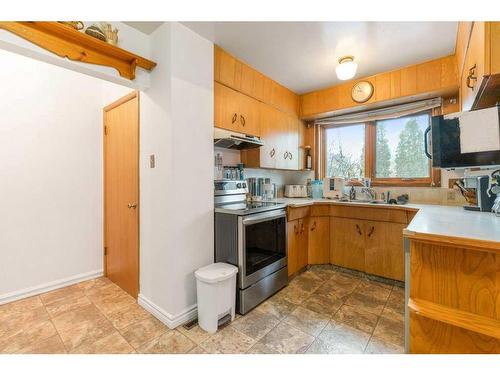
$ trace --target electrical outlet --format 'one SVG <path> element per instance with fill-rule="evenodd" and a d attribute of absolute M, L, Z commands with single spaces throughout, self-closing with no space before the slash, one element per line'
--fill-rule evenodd
<path fill-rule="evenodd" d="M 447 193 L 447 200 L 455 200 L 456 198 L 456 194 L 455 190 L 449 190 Z"/>

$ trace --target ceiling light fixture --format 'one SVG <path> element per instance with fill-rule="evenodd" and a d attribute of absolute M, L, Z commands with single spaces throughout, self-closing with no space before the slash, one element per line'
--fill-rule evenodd
<path fill-rule="evenodd" d="M 357 63 L 354 62 L 354 57 L 352 56 L 344 56 L 339 59 L 339 64 L 336 68 L 336 72 L 338 79 L 343 80 L 348 80 L 354 77 L 356 73 L 357 67 Z"/>

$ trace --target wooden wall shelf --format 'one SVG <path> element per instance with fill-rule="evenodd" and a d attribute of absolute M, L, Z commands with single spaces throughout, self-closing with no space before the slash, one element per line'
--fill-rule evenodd
<path fill-rule="evenodd" d="M 135 75 L 136 67 L 138 66 L 149 71 L 155 67 L 156 63 L 140 56 L 90 36 L 58 22 L 46 22 L 30 21 L 28 22 L 0 22 L 0 29 L 4 29 L 45 49 L 61 57 L 76 61 L 99 65 L 108 66 L 116 69 L 122 77 L 132 80 L 135 79 Z"/>

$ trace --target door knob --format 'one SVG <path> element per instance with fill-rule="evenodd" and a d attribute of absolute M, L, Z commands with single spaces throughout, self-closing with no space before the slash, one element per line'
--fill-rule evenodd
<path fill-rule="evenodd" d="M 128 205 L 127 205 L 129 209 L 131 208 L 135 209 L 137 207 L 137 203 L 133 202 L 135 203 L 128 203 Z"/>

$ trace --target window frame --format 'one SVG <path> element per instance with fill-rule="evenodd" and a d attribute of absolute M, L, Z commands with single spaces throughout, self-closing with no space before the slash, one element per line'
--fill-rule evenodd
<path fill-rule="evenodd" d="M 441 173 L 439 168 L 432 168 L 432 160 L 428 160 L 429 170 L 429 177 L 421 178 L 403 178 L 399 177 L 379 178 L 375 177 L 376 165 L 376 160 L 375 156 L 376 150 L 376 121 L 364 122 L 365 126 L 365 160 L 364 177 L 371 179 L 372 186 L 384 186 L 407 187 L 427 187 L 440 186 Z M 319 144 L 321 148 L 320 153 L 321 160 L 320 161 L 321 166 L 320 171 L 320 178 L 326 177 L 326 154 L 327 150 L 326 145 L 326 130 L 336 126 L 320 126 L 319 133 L 320 140 Z M 412 115 L 416 115 L 426 113 L 429 115 L 429 120 L 432 116 L 433 112 L 429 110 L 416 113 Z M 406 117 L 411 115 L 406 115 L 400 117 Z M 344 125 L 349 127 L 349 124 Z"/>

